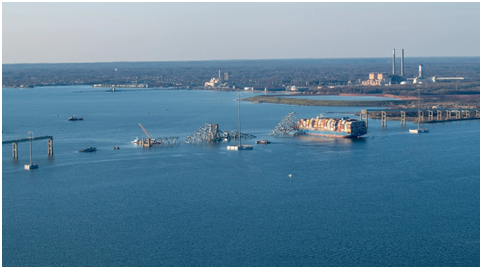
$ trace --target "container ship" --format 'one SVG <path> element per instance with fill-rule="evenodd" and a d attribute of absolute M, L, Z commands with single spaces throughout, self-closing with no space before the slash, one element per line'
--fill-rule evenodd
<path fill-rule="evenodd" d="M 352 119 L 346 117 L 342 118 L 326 118 L 324 117 L 322 118 L 300 119 L 298 124 L 295 128 L 298 133 L 302 134 L 323 136 L 332 137 L 352 138 L 356 138 L 364 135 L 367 133 L 366 122 Z"/>

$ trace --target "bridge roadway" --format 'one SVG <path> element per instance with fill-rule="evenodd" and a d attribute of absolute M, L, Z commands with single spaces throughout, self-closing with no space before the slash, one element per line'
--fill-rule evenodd
<path fill-rule="evenodd" d="M 53 156 L 53 136 L 38 136 L 40 137 L 25 138 L 17 139 L 2 141 L 2 144 L 5 144 L 12 143 L 12 155 L 14 159 L 18 159 L 18 143 L 30 141 L 40 140 L 44 140 L 47 139 L 48 152 L 48 156 Z"/>
<path fill-rule="evenodd" d="M 26 142 L 31 140 L 31 138 L 22 138 L 20 139 L 16 139 L 12 140 L 2 141 L 2 144 L 15 143 Z M 53 136 L 42 136 L 38 137 L 34 137 L 33 136 L 32 141 L 39 140 L 49 139 L 53 139 Z"/>

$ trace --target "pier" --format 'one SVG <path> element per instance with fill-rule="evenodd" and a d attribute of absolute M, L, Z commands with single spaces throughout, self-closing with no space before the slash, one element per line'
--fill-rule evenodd
<path fill-rule="evenodd" d="M 418 109 L 362 109 L 360 115 L 360 120 L 365 120 L 368 129 L 368 119 L 370 113 L 380 113 L 381 121 L 381 126 L 386 128 L 387 124 L 387 117 L 393 116 L 394 112 L 399 112 L 400 117 L 400 123 L 402 127 L 406 125 L 407 112 L 409 113 L 413 112 L 415 115 L 416 122 L 431 123 L 446 122 L 468 120 L 476 119 L 480 119 L 480 113 L 479 109 L 421 109 L 418 113 Z"/>
<path fill-rule="evenodd" d="M 47 150 L 48 156 L 53 156 L 53 136 L 40 136 L 39 137 L 25 138 L 11 140 L 3 141 L 2 140 L 2 144 L 7 144 L 11 143 L 12 145 L 12 155 L 13 159 L 18 159 L 18 143 L 39 140 L 47 140 Z"/>

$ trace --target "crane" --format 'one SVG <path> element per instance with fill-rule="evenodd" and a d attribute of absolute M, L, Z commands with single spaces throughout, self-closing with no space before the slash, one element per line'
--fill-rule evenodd
<path fill-rule="evenodd" d="M 150 135 L 148 133 L 142 125 L 143 124 L 139 124 L 139 125 L 142 129 L 149 139 L 151 139 Z"/>
<path fill-rule="evenodd" d="M 148 139 L 142 139 L 142 146 L 145 147 L 151 147 L 152 144 L 155 143 L 155 139 L 152 139 L 148 133 L 142 125 L 143 124 L 139 124 L 142 129 L 146 135 L 147 135 Z"/>

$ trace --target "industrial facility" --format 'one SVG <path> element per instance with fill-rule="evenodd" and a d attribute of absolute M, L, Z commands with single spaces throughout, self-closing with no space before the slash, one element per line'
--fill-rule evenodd
<path fill-rule="evenodd" d="M 404 49 L 401 49 L 401 61 L 400 76 L 395 73 L 396 60 L 395 55 L 395 49 L 393 49 L 392 58 L 392 71 L 390 75 L 388 72 L 382 73 L 377 73 L 375 72 L 369 73 L 369 79 L 365 81 L 361 81 L 361 85 L 368 86 L 388 86 L 394 84 L 398 84 L 402 85 L 409 84 L 435 83 L 439 81 L 462 80 L 468 79 L 464 77 L 438 77 L 434 76 L 430 77 L 424 77 L 423 70 L 423 66 L 424 65 L 420 64 L 418 70 L 418 76 L 412 78 L 408 78 L 404 76 Z"/>
<path fill-rule="evenodd" d="M 208 82 L 204 82 L 204 87 L 208 88 L 227 87 L 227 83 L 229 80 L 229 76 L 230 74 L 228 69 L 227 72 L 223 74 L 223 77 L 221 74 L 221 70 L 219 70 L 218 78 L 210 78 L 212 79 Z"/>

